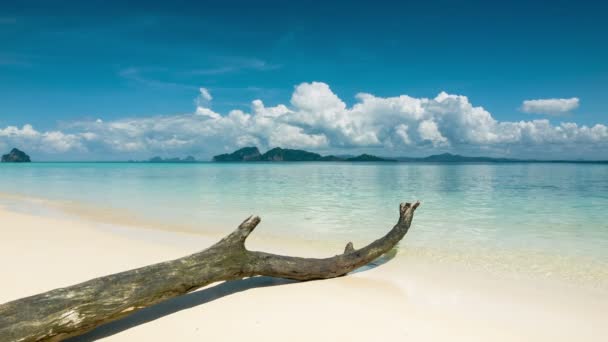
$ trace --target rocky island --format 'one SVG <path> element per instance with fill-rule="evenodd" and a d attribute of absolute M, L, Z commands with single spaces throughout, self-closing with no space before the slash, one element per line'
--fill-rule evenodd
<path fill-rule="evenodd" d="M 29 156 L 24 152 L 16 148 L 13 148 L 8 154 L 2 155 L 1 160 L 1 162 L 14 162 L 18 163 L 23 162 L 31 162 L 31 160 Z"/>
<path fill-rule="evenodd" d="M 318 162 L 329 161 L 360 162 L 385 162 L 396 161 L 392 159 L 387 159 L 367 154 L 363 154 L 359 156 L 348 158 L 344 158 L 331 155 L 325 156 L 315 153 L 303 150 L 291 149 L 286 149 L 278 147 L 272 149 L 262 154 L 257 147 L 245 147 L 231 153 L 217 155 L 213 157 L 213 162 L 250 162 L 254 161 L 261 162 Z"/>
<path fill-rule="evenodd" d="M 217 155 L 213 157 L 213 161 L 220 162 L 231 162 L 252 161 L 259 160 L 261 154 L 257 147 L 244 147 L 232 153 L 227 154 L 223 154 Z"/>
<path fill-rule="evenodd" d="M 192 163 L 196 162 L 196 159 L 192 156 L 188 156 L 182 159 L 178 157 L 167 158 L 163 158 L 158 156 L 151 158 L 146 162 L 153 163 Z"/>

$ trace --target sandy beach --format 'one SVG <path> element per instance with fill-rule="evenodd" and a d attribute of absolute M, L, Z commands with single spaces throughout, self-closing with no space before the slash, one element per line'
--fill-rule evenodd
<path fill-rule="evenodd" d="M 83 341 L 102 339 L 110 341 L 145 340 L 149 341 L 252 340 L 279 341 L 340 340 L 367 341 L 379 338 L 424 341 L 569 341 L 573 340 L 602 341 L 608 337 L 605 314 L 608 310 L 608 297 L 602 288 L 578 288 L 573 285 L 526 277 L 503 277 L 495 274 L 404 253 L 407 248 L 407 236 L 397 256 L 375 267 L 369 267 L 342 278 L 301 283 L 262 277 L 217 284 L 139 312 L 125 319 L 111 323 L 77 339 Z M 106 224 L 76 216 L 52 215 L 1 208 L 0 213 L 2 240 L 0 248 L 0 270 L 3 280 L 0 303 L 56 288 L 70 285 L 96 277 L 186 255 L 209 246 L 220 237 Z M 302 255 L 331 255 L 333 251 L 289 242 L 281 244 L 275 239 L 266 239 L 257 231 L 249 243 L 250 248 Z"/>
<path fill-rule="evenodd" d="M 608 1 L 305 1 L 33 1 L 2 1 L 0 16 L 0 342 L 76 341 L 397 342 L 608 342 L 608 19 Z"/>

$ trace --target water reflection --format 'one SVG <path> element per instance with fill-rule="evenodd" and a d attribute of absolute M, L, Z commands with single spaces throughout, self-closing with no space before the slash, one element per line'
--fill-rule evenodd
<path fill-rule="evenodd" d="M 178 223 L 196 228 L 214 226 L 231 228 L 243 218 L 253 213 L 262 214 L 264 232 L 310 240 L 351 240 L 360 245 L 385 232 L 397 220 L 397 206 L 400 201 L 421 199 L 424 203 L 415 220 L 416 233 L 408 237 L 408 242 L 422 246 L 451 245 L 463 248 L 473 245 L 501 248 L 528 247 L 551 250 L 560 249 L 562 253 L 608 255 L 608 224 L 605 210 L 608 206 L 608 165 L 540 164 L 424 164 L 390 163 L 348 164 L 344 163 L 222 164 L 105 164 L 49 163 L 24 166 L 2 165 L 0 169 L 0 185 L 4 191 L 54 199 L 66 199 L 103 207 L 126 208 L 143 216 L 167 223 Z"/>

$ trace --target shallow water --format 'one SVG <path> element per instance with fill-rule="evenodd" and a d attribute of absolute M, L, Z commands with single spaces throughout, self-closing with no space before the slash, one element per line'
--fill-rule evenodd
<path fill-rule="evenodd" d="M 608 263 L 608 165 L 558 164 L 482 164 L 338 163 L 162 164 L 110 163 L 32 163 L 32 164 L 0 164 L 0 188 L 2 192 L 47 199 L 77 202 L 81 205 L 99 208 L 120 209 L 133 216 L 155 220 L 164 224 L 186 226 L 196 230 L 232 228 L 251 213 L 263 216 L 263 233 L 307 240 L 342 241 L 354 240 L 356 245 L 378 237 L 389 229 L 397 219 L 399 202 L 419 199 L 424 203 L 416 214 L 413 231 L 408 235 L 408 244 L 424 249 L 483 250 L 499 253 L 513 251 L 565 257 L 579 257 Z"/>

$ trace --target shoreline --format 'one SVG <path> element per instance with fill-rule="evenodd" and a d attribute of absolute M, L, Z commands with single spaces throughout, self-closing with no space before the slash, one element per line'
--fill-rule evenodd
<path fill-rule="evenodd" d="M 589 257 L 554 254 L 532 249 L 500 249 L 471 246 L 465 249 L 461 246 L 451 246 L 448 241 L 440 246 L 420 244 L 416 244 L 412 240 L 420 223 L 415 219 L 411 231 L 397 247 L 396 257 L 404 258 L 409 257 L 451 268 L 455 266 L 463 267 L 469 271 L 489 274 L 509 279 L 529 278 L 540 281 L 564 283 L 564 285 L 594 290 L 608 291 L 608 260 Z M 196 228 L 192 225 L 161 222 L 143 217 L 139 214 L 126 210 L 80 203 L 74 201 L 49 199 L 17 194 L 0 193 L 0 207 L 5 209 L 43 217 L 50 217 L 70 220 L 75 219 L 87 225 L 95 225 L 99 229 L 107 230 L 136 239 L 159 235 L 169 237 L 176 233 L 204 239 L 211 242 L 216 242 L 234 230 L 245 217 L 233 217 L 231 224 L 213 223 L 201 223 L 202 227 Z M 351 239 L 304 239 L 286 234 L 273 234 L 272 229 L 263 229 L 272 223 L 264 222 L 262 213 L 262 222 L 248 241 L 248 248 L 282 254 L 309 257 L 324 257 L 339 253 L 348 241 L 352 241 L 357 246 L 367 244 L 387 232 L 393 225 L 388 226 L 375 237 L 362 239 L 355 236 Z M 12 203 L 6 206 L 7 201 Z"/>
<path fill-rule="evenodd" d="M 606 287 L 592 288 L 524 275 L 514 278 L 474 267 L 457 260 L 442 260 L 436 255 L 422 255 L 408 250 L 407 235 L 396 256 L 387 262 L 365 267 L 345 277 L 321 281 L 295 283 L 261 277 L 211 286 L 115 323 L 87 336 L 106 337 L 113 341 L 141 340 L 170 340 L 231 339 L 256 337 L 279 341 L 296 329 L 300 335 L 295 340 L 332 339 L 368 340 L 378 333 L 391 338 L 415 338 L 421 340 L 570 340 L 574 338 L 600 341 L 608 337 L 608 328 L 603 324 L 608 307 Z M 59 287 L 72 285 L 92 278 L 186 255 L 205 248 L 216 242 L 216 238 L 199 234 L 148 229 L 97 222 L 65 214 L 54 216 L 43 213 L 39 215 L 0 207 L 0 218 L 7 223 L 1 231 L 4 237 L 0 246 L 0 271 L 11 275 L 0 293 L 0 303 Z M 255 233 L 248 248 L 302 256 L 327 256 L 333 248 L 265 238 Z M 253 320 L 245 323 L 246 328 L 233 331 L 229 328 L 236 312 Z M 301 332 L 301 322 L 316 328 Z M 278 334 L 269 336 L 267 331 L 278 329 Z M 332 329 L 333 324 L 345 325 L 339 329 Z"/>

